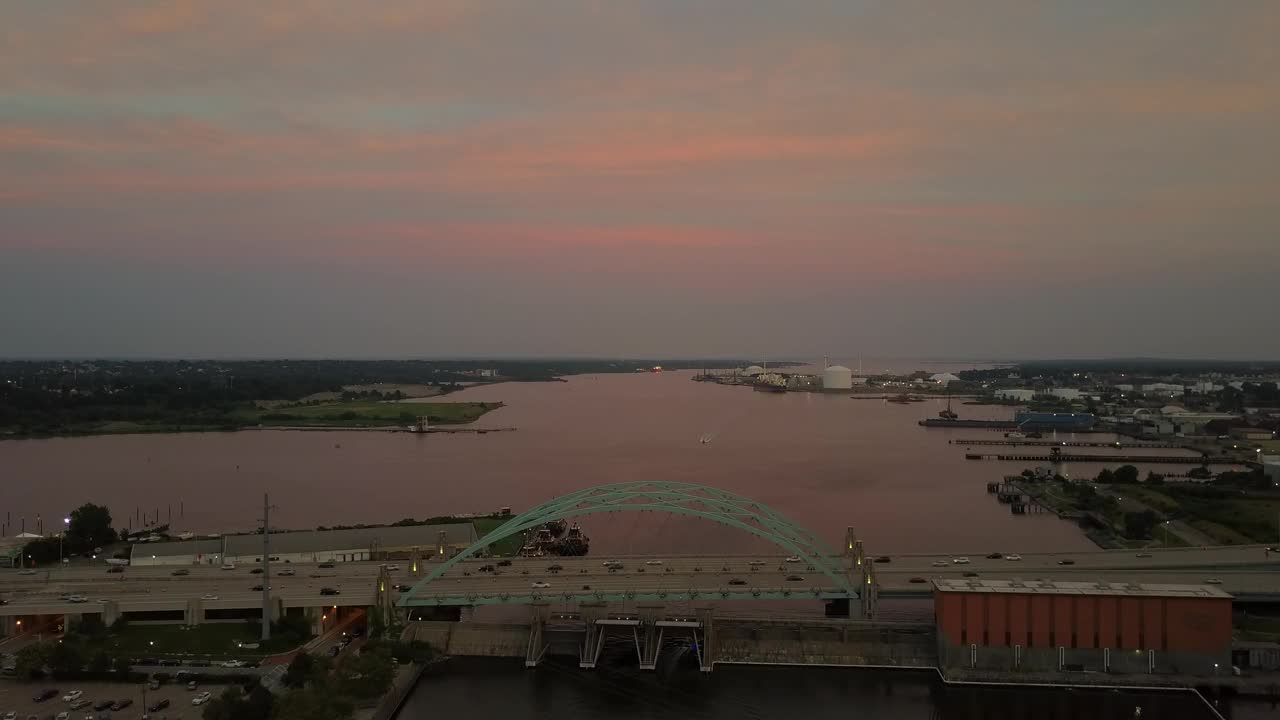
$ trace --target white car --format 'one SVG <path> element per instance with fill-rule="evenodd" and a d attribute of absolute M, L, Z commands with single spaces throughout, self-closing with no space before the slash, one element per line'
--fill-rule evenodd
<path fill-rule="evenodd" d="M 951 562 L 958 565 L 969 564 L 970 562 L 967 557 L 957 557 L 953 558 Z"/>
<path fill-rule="evenodd" d="M 551 587 L 549 583 L 541 581 L 536 581 L 531 584 L 531 588 L 538 589 L 545 589 Z"/>
<path fill-rule="evenodd" d="M 278 572 L 278 576 L 284 577 L 285 576 L 293 576 L 297 573 L 294 569 L 290 568 L 285 569 Z"/>
<path fill-rule="evenodd" d="M 4 715 L 3 720 L 17 720 L 17 715 L 16 711 L 9 711 Z"/>
<path fill-rule="evenodd" d="M 384 565 L 384 569 L 390 572 L 395 572 L 400 570 L 400 566 L 397 564 Z"/>
<path fill-rule="evenodd" d="M 790 563 L 798 563 L 802 561 L 798 556 L 791 556 L 786 558 L 785 557 L 785 562 Z"/>
<path fill-rule="evenodd" d="M 753 567 L 757 567 L 765 565 L 765 562 L 761 560 L 754 560 L 749 562 L 749 565 Z"/>
<path fill-rule="evenodd" d="M 607 567 L 611 566 L 612 565 L 621 564 L 617 562 L 619 561 L 613 560 L 607 560 L 602 563 L 602 566 Z"/>
<path fill-rule="evenodd" d="M 933 561 L 932 565 L 936 567 L 945 567 L 949 565 L 947 561 L 943 560 L 937 560 Z"/>
<path fill-rule="evenodd" d="M 71 595 L 66 599 L 72 603 L 84 603 L 88 602 L 88 598 L 84 596 L 78 595 Z"/>
<path fill-rule="evenodd" d="M 66 702 L 73 702 L 77 700 L 82 696 L 83 692 L 79 690 L 74 690 L 69 692 L 62 697 L 62 700 Z"/>
<path fill-rule="evenodd" d="M 57 715 L 55 720 L 70 720 L 70 711 L 63 711 Z"/>
<path fill-rule="evenodd" d="M 211 692 L 205 691 L 198 694 L 192 698 L 191 703 L 194 706 L 198 706 L 208 702 L 211 698 Z"/>
<path fill-rule="evenodd" d="M 33 575 L 37 574 L 37 571 L 33 569 L 23 569 L 18 572 L 18 575 Z"/>
<path fill-rule="evenodd" d="M 649 560 L 644 563 L 651 566 L 656 565 L 663 565 L 663 560 L 654 559 L 656 560 Z"/>
<path fill-rule="evenodd" d="M 230 562 L 224 563 L 221 567 L 222 570 L 235 570 L 235 564 Z"/>
<path fill-rule="evenodd" d="M 217 595 L 213 594 L 206 594 L 201 597 L 201 600 L 210 601 L 219 599 Z"/>
<path fill-rule="evenodd" d="M 1022 559 L 1020 555 L 1015 553 L 1016 554 L 1010 554 L 1006 555 L 1004 559 L 1007 561 L 1019 561 Z"/>
<path fill-rule="evenodd" d="M 229 660 L 222 663 L 222 667 L 233 669 L 238 668 L 242 668 L 246 665 L 243 661 L 238 660 Z"/>

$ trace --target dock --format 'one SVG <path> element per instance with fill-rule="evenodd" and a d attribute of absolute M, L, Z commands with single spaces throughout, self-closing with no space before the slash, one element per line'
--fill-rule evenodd
<path fill-rule="evenodd" d="M 1180 464 L 1201 465 L 1213 463 L 1228 463 L 1229 459 L 1198 456 L 1095 455 L 1081 454 L 1053 453 L 1046 455 L 1002 454 L 978 453 L 966 453 L 964 457 L 968 460 L 989 460 L 1046 463 L 1081 462 L 1104 463 L 1159 464 Z"/>
<path fill-rule="evenodd" d="M 958 439 L 949 441 L 950 444 L 959 445 L 992 446 L 1068 447 L 1111 448 L 1127 448 L 1176 449 L 1184 447 L 1178 443 L 1166 442 L 1127 442 L 1072 441 L 1004 439 Z"/>
<path fill-rule="evenodd" d="M 517 429 L 513 427 L 491 428 L 444 427 L 440 426 L 431 426 L 421 430 L 404 428 L 395 431 L 416 434 L 484 434 L 498 432 L 511 432 Z"/>

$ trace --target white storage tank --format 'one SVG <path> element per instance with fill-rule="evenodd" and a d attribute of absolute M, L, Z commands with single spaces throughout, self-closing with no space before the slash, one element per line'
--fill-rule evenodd
<path fill-rule="evenodd" d="M 743 371 L 743 375 L 750 377 L 757 376 L 766 373 L 763 367 L 757 365 L 753 365 L 748 367 Z"/>
<path fill-rule="evenodd" d="M 849 367 L 838 365 L 826 367 L 823 373 L 823 388 L 829 390 L 839 390 L 850 389 L 852 386 L 852 373 Z"/>

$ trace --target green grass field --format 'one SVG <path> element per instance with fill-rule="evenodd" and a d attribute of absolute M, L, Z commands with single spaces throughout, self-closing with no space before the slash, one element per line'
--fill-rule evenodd
<path fill-rule="evenodd" d="M 193 655 L 213 658 L 252 657 L 287 651 L 293 649 L 274 642 L 256 649 L 243 649 L 239 644 L 256 644 L 259 640 L 256 628 L 244 622 L 227 623 L 207 623 L 188 628 L 179 624 L 159 624 L 151 625 L 131 624 L 118 631 L 111 631 L 104 643 L 110 652 L 136 657 L 151 656 Z"/>
<path fill-rule="evenodd" d="M 501 407 L 501 403 L 433 402 L 387 402 L 362 400 L 356 401 L 293 406 L 269 409 L 244 408 L 236 411 L 235 417 L 245 423 L 272 426 L 310 426 L 377 427 L 412 424 L 419 416 L 427 416 L 432 424 L 461 424 L 471 422 L 490 411 Z"/>
<path fill-rule="evenodd" d="M 516 555 L 523 544 L 523 534 L 519 534 L 504 539 L 491 546 L 490 551 L 493 555 L 507 557 Z M 478 537 L 482 538 L 489 532 L 506 522 L 510 518 L 480 518 L 472 521 Z"/>

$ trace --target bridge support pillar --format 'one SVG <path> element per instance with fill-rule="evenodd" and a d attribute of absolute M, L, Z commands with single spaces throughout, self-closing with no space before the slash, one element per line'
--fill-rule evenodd
<path fill-rule="evenodd" d="M 204 618 L 203 606 L 201 600 L 193 598 L 187 601 L 184 611 L 184 624 L 191 626 L 196 626 L 201 624 Z"/>
<path fill-rule="evenodd" d="M 585 630 L 583 643 L 580 649 L 580 669 L 594 669 L 603 648 L 607 627 L 598 624 L 598 620 L 607 617 L 607 609 L 605 605 L 599 604 L 580 604 L 580 611 Z"/>
<path fill-rule="evenodd" d="M 696 642 L 695 648 L 699 659 L 700 671 L 705 672 L 711 672 L 714 667 L 715 658 L 716 636 L 713 614 L 713 608 L 709 607 L 697 608 L 697 616 L 702 626 L 702 633 L 701 640 Z"/>
<path fill-rule="evenodd" d="M 2 625 L 0 625 L 0 637 L 9 637 L 18 633 L 18 616 L 4 616 Z"/>
<path fill-rule="evenodd" d="M 436 560 L 441 562 L 447 559 L 446 555 L 448 546 L 447 543 L 447 532 L 441 529 L 438 533 L 435 561 Z"/>
<path fill-rule="evenodd" d="M 545 635 L 545 627 L 549 614 L 550 607 L 546 604 L 532 605 L 532 613 L 530 633 L 526 651 L 525 667 L 530 668 L 536 667 L 542 660 L 548 647 Z"/>
<path fill-rule="evenodd" d="M 657 626 L 657 621 L 663 616 L 664 606 L 642 606 L 639 608 L 641 624 L 636 637 L 641 670 L 655 670 L 657 660 L 661 650 L 663 638 L 663 629 Z"/>
<path fill-rule="evenodd" d="M 100 604 L 101 611 L 101 618 L 102 622 L 105 626 L 109 627 L 120 618 L 119 604 L 115 601 L 109 601 Z"/>
<path fill-rule="evenodd" d="M 862 568 L 862 576 L 859 591 L 862 614 L 864 618 L 870 619 L 874 616 L 878 602 L 878 588 L 875 577 L 874 562 L 864 562 Z"/>

